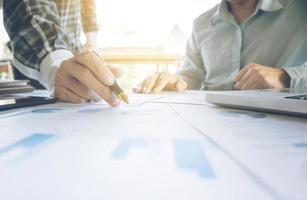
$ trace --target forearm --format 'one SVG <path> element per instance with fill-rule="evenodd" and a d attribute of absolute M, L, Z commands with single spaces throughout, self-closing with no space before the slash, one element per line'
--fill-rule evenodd
<path fill-rule="evenodd" d="M 294 67 L 284 67 L 283 69 L 286 71 L 290 78 L 290 88 L 307 88 L 307 63 L 303 64 L 305 65 Z"/>

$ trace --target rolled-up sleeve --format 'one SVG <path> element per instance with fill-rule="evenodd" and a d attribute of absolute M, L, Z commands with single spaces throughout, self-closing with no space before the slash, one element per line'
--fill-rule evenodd
<path fill-rule="evenodd" d="M 4 24 L 11 40 L 11 43 L 14 56 L 14 65 L 23 73 L 29 77 L 40 81 L 48 90 L 53 85 L 55 69 L 60 66 L 50 66 L 54 63 L 62 63 L 58 60 L 53 60 L 47 63 L 43 67 L 41 64 L 47 56 L 49 61 L 50 58 L 59 59 L 52 55 L 55 52 L 61 51 L 62 56 L 61 59 L 64 60 L 71 57 L 72 54 L 69 50 L 69 40 L 61 26 L 60 19 L 55 0 L 4 0 Z"/>
<path fill-rule="evenodd" d="M 287 67 L 283 68 L 288 74 L 290 78 L 290 87 L 292 88 L 296 88 L 298 89 L 303 88 L 307 88 L 307 64 L 306 62 L 303 66 L 291 67 Z"/>
<path fill-rule="evenodd" d="M 188 89 L 194 90 L 198 90 L 201 89 L 203 81 L 204 81 L 205 72 L 201 55 L 199 45 L 199 43 L 197 39 L 197 33 L 196 20 L 194 23 L 192 35 L 188 41 L 186 50 L 186 54 L 184 58 L 184 62 L 182 68 L 177 74 L 188 83 Z"/>

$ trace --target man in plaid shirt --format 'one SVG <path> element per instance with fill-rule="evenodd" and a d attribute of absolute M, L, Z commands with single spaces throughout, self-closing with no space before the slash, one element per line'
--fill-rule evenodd
<path fill-rule="evenodd" d="M 80 103 L 92 100 L 98 101 L 102 98 L 112 105 L 118 105 L 119 101 L 115 94 L 111 91 L 110 86 L 114 84 L 116 76 L 120 73 L 119 70 L 105 65 L 94 52 L 91 51 L 95 44 L 96 36 L 98 29 L 95 12 L 95 0 L 4 0 L 4 23 L 11 40 L 11 43 L 14 56 L 14 64 L 22 73 L 31 78 L 37 80 L 48 89 L 53 92 L 55 96 L 62 100 L 71 102 Z M 87 38 L 86 49 L 85 51 L 80 41 L 80 35 L 83 30 Z"/>

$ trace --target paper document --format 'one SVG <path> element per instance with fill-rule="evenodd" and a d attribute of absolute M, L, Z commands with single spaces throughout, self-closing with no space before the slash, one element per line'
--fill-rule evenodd
<path fill-rule="evenodd" d="M 303 200 L 307 199 L 307 125 L 307 119 L 260 113 L 249 111 L 229 109 L 212 106 L 211 107 L 205 106 L 184 106 L 172 105 L 172 108 L 178 112 L 183 118 L 203 132 L 203 134 L 221 146 L 247 169 L 256 180 L 264 186 L 273 194 L 276 199 L 282 199 Z"/>
<path fill-rule="evenodd" d="M 147 95 L 128 93 L 131 105 L 122 104 L 118 107 L 114 108 L 103 102 L 83 104 L 58 103 L 22 109 L 0 114 L 0 199 L 17 200 L 21 199 L 40 200 L 110 199 L 115 200 L 129 199 L 140 200 L 172 199 L 185 200 L 201 200 L 205 199 L 216 200 L 307 200 L 307 119 L 268 114 L 255 112 L 222 108 L 204 103 L 204 92 L 188 91 L 180 94 L 170 92 Z"/>
<path fill-rule="evenodd" d="M 13 200 L 26 199 L 37 200 L 44 199 L 48 200 L 103 199 L 122 200 L 120 199 L 151 200 L 161 199 L 196 200 L 210 199 L 215 200 L 243 199 L 268 200 L 273 199 L 270 195 L 222 151 L 187 124 L 166 104 L 145 104 L 137 107 L 125 107 L 112 108 L 102 105 L 67 106 L 51 105 L 34 108 L 28 113 L 0 120 L 2 139 L 0 143 L 0 199 L 8 199 Z"/>

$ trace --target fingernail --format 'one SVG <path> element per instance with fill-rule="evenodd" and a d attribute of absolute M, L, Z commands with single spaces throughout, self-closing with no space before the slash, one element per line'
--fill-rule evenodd
<path fill-rule="evenodd" d="M 113 75 L 108 75 L 110 76 L 106 76 L 105 79 L 106 83 L 104 83 L 110 86 L 114 85 L 115 81 L 115 79 Z"/>

